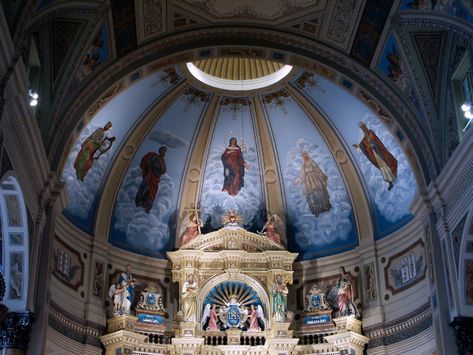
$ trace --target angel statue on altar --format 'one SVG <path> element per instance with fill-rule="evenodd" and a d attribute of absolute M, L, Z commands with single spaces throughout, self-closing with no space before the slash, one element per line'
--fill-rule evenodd
<path fill-rule="evenodd" d="M 207 304 L 204 310 L 201 322 L 201 325 L 203 330 L 212 331 L 219 331 L 218 320 L 219 311 L 216 304 Z"/>
<path fill-rule="evenodd" d="M 256 305 L 251 305 L 248 314 L 250 323 L 249 326 L 249 331 L 261 331 L 265 329 L 265 326 L 264 313 L 261 305 L 257 305 L 257 307 L 254 306 Z"/>
<path fill-rule="evenodd" d="M 197 215 L 195 213 L 191 213 L 188 218 L 188 222 L 184 231 L 181 235 L 182 235 L 182 238 L 181 245 L 184 245 L 188 243 L 197 237 L 201 232 L 201 228 L 203 227 L 203 223 L 201 219 L 199 219 Z"/>
<path fill-rule="evenodd" d="M 284 225 L 281 219 L 278 215 L 274 214 L 268 216 L 268 219 L 266 223 L 263 228 L 258 234 L 262 235 L 266 235 L 269 239 L 278 244 L 281 244 L 281 234 L 283 233 Z"/>

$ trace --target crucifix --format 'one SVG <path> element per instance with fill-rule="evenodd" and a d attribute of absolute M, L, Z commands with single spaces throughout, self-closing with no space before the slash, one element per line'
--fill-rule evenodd
<path fill-rule="evenodd" d="M 192 203 L 190 208 L 184 208 L 184 211 L 188 212 L 195 215 L 197 219 L 197 223 L 198 233 L 200 236 L 201 232 L 201 221 L 199 216 L 199 212 L 202 210 L 198 207 L 198 205 L 197 201 L 194 205 L 194 203 Z"/>

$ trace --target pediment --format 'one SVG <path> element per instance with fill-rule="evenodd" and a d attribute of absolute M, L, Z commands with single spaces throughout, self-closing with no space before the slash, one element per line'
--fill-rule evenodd
<path fill-rule="evenodd" d="M 253 252 L 257 252 L 271 250 L 286 250 L 283 246 L 271 240 L 266 236 L 250 232 L 243 229 L 238 229 L 232 230 L 223 228 L 217 231 L 200 235 L 190 242 L 180 248 L 182 250 L 243 250 Z"/>

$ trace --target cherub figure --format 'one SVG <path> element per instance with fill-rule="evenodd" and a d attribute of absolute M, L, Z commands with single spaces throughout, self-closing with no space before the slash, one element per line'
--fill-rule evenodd
<path fill-rule="evenodd" d="M 109 290 L 109 297 L 112 299 L 114 307 L 114 316 L 118 316 L 121 312 L 121 310 L 123 302 L 123 294 L 125 290 L 120 284 L 121 283 L 115 283 L 117 284 L 112 284 Z"/>

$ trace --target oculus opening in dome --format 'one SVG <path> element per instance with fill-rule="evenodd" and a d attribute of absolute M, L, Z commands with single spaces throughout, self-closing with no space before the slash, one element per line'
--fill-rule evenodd
<path fill-rule="evenodd" d="M 287 76 L 294 67 L 277 62 L 266 60 L 250 58 L 214 58 L 212 59 L 201 60 L 194 62 L 190 62 L 186 64 L 189 71 L 196 79 L 214 88 L 235 91 L 247 91 L 261 89 L 272 85 L 278 82 Z"/>

